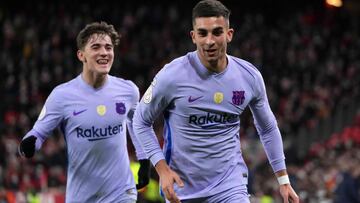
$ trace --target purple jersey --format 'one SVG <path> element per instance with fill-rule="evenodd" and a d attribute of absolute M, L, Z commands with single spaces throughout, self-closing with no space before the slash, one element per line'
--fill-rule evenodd
<path fill-rule="evenodd" d="M 37 151 L 46 139 L 56 127 L 60 126 L 67 144 L 68 165 L 66 195 L 66 202 L 111 202 L 120 200 L 132 194 L 135 199 L 137 194 L 133 176 L 130 170 L 126 139 L 126 129 L 128 129 L 136 150 L 138 159 L 144 159 L 145 155 L 139 146 L 137 138 L 133 135 L 132 124 L 132 118 L 135 108 L 138 103 L 139 95 L 138 89 L 132 82 L 118 78 L 109 75 L 105 83 L 102 87 L 95 89 L 89 85 L 83 80 L 81 75 L 72 80 L 56 87 L 48 97 L 36 123 L 33 128 L 24 138 L 34 134 L 37 137 L 36 146 Z"/>
<path fill-rule="evenodd" d="M 190 199 L 209 196 L 237 186 L 247 184 L 248 171 L 241 152 L 239 135 L 240 123 L 240 116 L 247 106 L 251 108 L 257 129 L 271 165 L 275 172 L 285 168 L 285 159 L 281 137 L 276 120 L 270 108 L 267 98 L 263 79 L 259 71 L 248 62 L 232 56 L 227 55 L 228 63 L 227 68 L 221 73 L 210 72 L 202 65 L 196 51 L 176 59 L 164 67 L 156 76 L 139 104 L 134 117 L 134 130 L 145 152 L 154 165 L 161 159 L 165 159 L 171 169 L 178 173 L 184 182 L 184 187 L 180 188 L 174 183 L 175 191 L 180 199 Z M 152 125 L 157 116 L 162 112 L 164 116 L 164 146 L 162 151 L 160 148 L 153 130 Z M 233 178 L 231 183 L 223 181 L 229 176 Z"/>

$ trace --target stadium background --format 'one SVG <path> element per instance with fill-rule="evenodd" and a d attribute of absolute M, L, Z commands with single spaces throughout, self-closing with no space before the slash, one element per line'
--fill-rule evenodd
<path fill-rule="evenodd" d="M 276 116 L 284 139 L 288 168 L 293 185 L 303 202 L 328 202 L 355 203 L 360 202 L 360 104 L 359 99 L 360 75 L 359 1 L 344 0 L 341 9 L 327 5 L 323 0 L 287 1 L 283 0 L 274 2 L 263 0 L 245 1 L 223 0 L 232 11 L 231 25 L 235 30 L 234 40 L 229 46 L 229 53 L 253 63 L 262 73 L 266 82 L 269 101 Z M 47 96 L 54 87 L 73 78 L 81 72 L 81 65 L 76 58 L 76 35 L 86 23 L 103 20 L 113 24 L 122 36 L 116 59 L 111 74 L 135 81 L 143 94 L 155 74 L 172 59 L 195 49 L 188 32 L 191 28 L 191 9 L 196 1 L 141 1 L 82 3 L 75 1 L 65 3 L 60 1 L 19 3 L 15 1 L 0 4 L 0 89 L 1 93 L 0 112 L 0 202 L 63 202 L 66 181 L 66 159 L 65 144 L 62 136 L 57 129 L 33 159 L 26 160 L 17 156 L 17 147 L 23 135 L 31 128 L 37 117 Z M 249 191 L 253 202 L 279 202 L 278 186 L 257 137 L 249 110 L 242 117 L 241 139 L 243 152 L 250 169 Z M 158 202 L 157 176 L 153 170 L 151 187 L 139 194 L 139 202 Z M 161 141 L 162 123 L 160 118 L 154 126 Z M 130 154 L 136 166 L 132 145 L 129 141 Z"/>

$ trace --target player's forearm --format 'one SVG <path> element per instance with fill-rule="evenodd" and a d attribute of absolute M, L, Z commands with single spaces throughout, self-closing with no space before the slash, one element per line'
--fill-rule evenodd
<path fill-rule="evenodd" d="M 280 132 L 278 128 L 274 129 L 274 130 L 262 135 L 260 135 L 261 139 L 262 144 L 263 142 L 264 149 L 268 158 L 270 164 L 274 172 L 280 171 L 281 170 L 286 169 L 285 161 L 285 157 L 283 149 L 283 143 L 281 137 Z"/>
<path fill-rule="evenodd" d="M 157 137 L 150 122 L 145 122 L 142 115 L 141 114 L 140 116 L 141 112 L 136 111 L 133 121 L 133 125 L 134 134 L 136 135 L 139 142 L 142 148 L 146 155 L 146 157 L 150 159 L 153 165 L 155 165 L 159 160 L 164 159 L 164 156 L 159 144 L 158 141 Z"/>
<path fill-rule="evenodd" d="M 141 146 L 141 145 L 137 137 L 134 133 L 132 124 L 133 123 L 128 121 L 127 125 L 129 134 L 134 147 L 135 148 L 136 156 L 138 160 L 147 159 L 147 158 L 146 154 Z"/>
<path fill-rule="evenodd" d="M 276 177 L 280 177 L 286 175 L 288 175 L 286 169 L 285 169 L 275 172 Z"/>
<path fill-rule="evenodd" d="M 144 125 L 137 125 L 135 121 L 133 126 L 134 132 L 140 144 L 140 146 L 145 153 L 147 158 L 149 158 L 153 164 L 154 166 L 160 159 L 164 159 L 164 156 L 159 144 L 156 136 L 154 131 L 152 127 L 142 126 Z"/>
<path fill-rule="evenodd" d="M 256 128 L 262 143 L 268 159 L 274 172 L 285 169 L 286 168 L 285 163 L 285 159 L 282 139 L 276 120 L 267 103 L 262 103 L 264 104 L 259 106 L 253 105 L 251 106 L 251 110 L 253 114 Z"/>

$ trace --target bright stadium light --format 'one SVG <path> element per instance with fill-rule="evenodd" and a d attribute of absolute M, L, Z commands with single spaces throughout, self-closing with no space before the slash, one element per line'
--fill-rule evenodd
<path fill-rule="evenodd" d="M 326 3 L 331 6 L 337 7 L 341 7 L 343 4 L 342 0 L 326 0 Z"/>

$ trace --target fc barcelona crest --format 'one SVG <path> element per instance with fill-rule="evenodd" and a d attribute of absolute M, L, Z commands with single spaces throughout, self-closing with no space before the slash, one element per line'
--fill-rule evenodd
<path fill-rule="evenodd" d="M 232 103 L 235 105 L 242 105 L 245 99 L 245 91 L 233 91 Z"/>
<path fill-rule="evenodd" d="M 125 114 L 126 110 L 126 107 L 124 103 L 122 102 L 118 103 L 116 103 L 116 112 L 121 115 Z"/>

